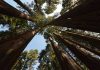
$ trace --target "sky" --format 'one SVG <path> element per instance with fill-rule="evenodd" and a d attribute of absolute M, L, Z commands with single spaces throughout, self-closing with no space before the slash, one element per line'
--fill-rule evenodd
<path fill-rule="evenodd" d="M 37 35 L 39 34 L 35 35 L 35 36 L 30 42 L 27 46 L 25 50 L 37 49 L 39 52 L 43 49 L 45 48 L 46 44 L 44 37 L 41 35 Z M 58 0 L 61 2 L 57 5 L 57 9 L 53 12 L 55 13 L 52 13 L 45 16 L 51 16 L 57 13 L 61 13 L 60 12 L 62 8 L 61 4 L 62 2 L 62 0 Z M 18 6 L 17 5 L 13 0 L 5 0 L 5 1 L 14 7 Z M 29 3 L 34 0 L 20 0 L 23 2 L 29 2 Z M 38 70 L 36 69 L 39 64 L 38 62 L 34 67 L 34 70 Z M 2 28 L 1 29 L 2 25 L 0 28 L 0 30 L 4 29 L 7 30 L 6 27 Z"/>
<path fill-rule="evenodd" d="M 36 49 L 40 50 L 39 51 L 39 52 L 43 49 L 44 49 L 46 45 L 45 40 L 43 37 L 44 36 L 38 35 L 36 35 L 30 42 L 27 46 L 25 50 Z M 58 0 L 60 1 L 58 5 L 57 4 L 57 8 L 53 13 L 46 15 L 48 16 L 52 16 L 57 13 L 61 13 L 60 12 L 62 8 L 61 3 L 62 5 L 62 0 Z M 18 5 L 12 0 L 5 0 L 6 2 L 15 7 Z M 20 0 L 23 2 L 27 2 L 32 3 L 30 2 L 34 0 L 32 0 Z"/>
<path fill-rule="evenodd" d="M 41 35 L 36 35 L 30 42 L 27 46 L 25 50 L 36 49 L 40 50 L 39 51 L 39 52 L 43 49 L 44 49 L 46 45 L 44 37 Z M 6 2 L 15 7 L 16 7 L 17 4 L 12 0 L 5 0 Z M 20 0 L 23 2 L 30 2 L 34 0 L 32 0 Z M 2 28 L 1 27 L 1 29 L 2 29 Z M 4 29 L 4 28 L 3 27 L 3 29 Z"/>
<path fill-rule="evenodd" d="M 16 7 L 17 4 L 13 1 L 15 0 L 5 0 L 6 2 L 15 7 Z M 34 0 L 20 0 L 23 2 L 29 2 L 29 3 Z"/>
<path fill-rule="evenodd" d="M 35 35 L 35 36 L 27 46 L 25 50 L 36 49 L 38 49 L 39 52 L 43 49 L 45 48 L 46 44 L 44 37 L 41 35 L 37 35 L 39 34 Z"/>
<path fill-rule="evenodd" d="M 26 50 L 37 49 L 39 52 L 39 54 L 41 50 L 45 48 L 46 44 L 44 37 L 41 35 L 37 34 L 37 36 L 36 34 L 30 42 L 25 49 Z M 12 0 L 6 0 L 9 4 L 15 7 L 16 7 L 17 4 Z M 0 25 L 0 31 L 1 31 L 4 30 L 2 31 L 8 30 L 7 26 L 3 27 L 4 26 Z M 38 70 L 36 68 L 38 67 L 39 63 L 37 62 L 38 63 L 34 66 L 34 70 Z M 30 1 L 28 0 L 20 0 L 24 2 Z"/>
<path fill-rule="evenodd" d="M 9 29 L 8 26 L 6 26 L 0 25 L 0 31 L 5 31 Z"/>

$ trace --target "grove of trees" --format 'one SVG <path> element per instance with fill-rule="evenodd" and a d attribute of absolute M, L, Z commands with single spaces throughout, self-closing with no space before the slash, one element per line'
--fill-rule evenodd
<path fill-rule="evenodd" d="M 38 59 L 40 64 L 37 69 L 38 70 L 100 70 L 100 22 L 100 0 L 34 0 L 30 3 L 24 3 L 20 0 L 12 0 L 19 5 L 15 8 L 10 4 L 5 1 L 7 0 L 0 0 L 0 25 L 5 26 L 9 29 L 5 31 L 0 31 L 0 70 L 30 70 L 34 69 L 32 67 L 37 59 Z M 38 57 L 38 52 L 37 50 L 23 51 L 31 40 L 37 34 L 43 35 L 46 40 L 47 45 L 45 49 L 41 51 L 41 52 Z M 49 14 L 53 13 L 56 9 L 56 7 L 59 3 L 62 7 L 60 13 L 55 14 L 51 16 L 46 16 Z"/>

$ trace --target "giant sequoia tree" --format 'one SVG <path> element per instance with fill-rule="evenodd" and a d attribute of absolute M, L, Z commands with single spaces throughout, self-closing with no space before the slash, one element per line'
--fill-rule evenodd
<path fill-rule="evenodd" d="M 100 47 L 98 46 L 100 41 L 99 39 L 100 35 L 99 33 L 94 33 L 96 32 L 100 32 L 100 20 L 99 15 L 100 1 L 98 0 L 73 0 L 35 0 L 30 4 L 23 3 L 21 0 L 12 0 L 14 1 L 19 5 L 18 8 L 15 8 L 3 0 L 1 0 L 0 3 L 0 24 L 5 25 L 9 27 L 9 30 L 4 32 L 2 30 L 0 33 L 0 69 L 5 70 L 10 70 L 17 59 L 21 53 L 25 48 L 32 38 L 38 33 L 42 34 L 45 36 L 51 35 L 49 36 L 51 37 L 45 39 L 50 42 L 54 53 L 52 54 L 55 54 L 57 61 L 55 61 L 55 58 L 51 60 L 46 56 L 52 57 L 52 55 L 50 54 L 45 54 L 49 51 L 52 51 L 50 50 L 45 51 L 47 52 L 42 52 L 43 56 L 40 57 L 40 59 L 44 58 L 40 64 L 40 70 L 48 69 L 49 70 L 51 68 L 55 70 L 57 70 L 57 66 L 61 65 L 60 66 L 61 68 L 59 69 L 64 70 L 80 70 L 84 69 L 83 66 L 91 70 L 100 70 Z M 56 7 L 58 4 L 62 5 L 63 8 L 62 8 L 60 16 L 56 14 L 52 16 L 47 17 L 46 15 L 47 15 L 55 11 Z M 78 33 L 79 29 L 80 30 L 82 34 L 85 29 L 88 34 L 91 34 L 90 30 L 91 31 L 93 31 L 93 33 L 96 37 L 96 38 L 90 35 L 87 36 L 86 34 L 83 35 Z M 57 45 L 55 45 L 55 43 L 54 38 L 56 41 Z M 70 49 L 67 51 L 66 53 L 66 49 Z M 65 45 L 66 47 L 68 47 L 64 49 Z M 55 65 L 55 67 L 51 67 L 54 65 Z M 63 29 L 65 26 L 65 30 Z M 74 30 L 74 29 L 78 29 L 78 30 Z M 60 44 L 64 44 L 64 45 L 60 45 Z M 57 62 L 58 60 L 58 63 L 54 63 Z"/>

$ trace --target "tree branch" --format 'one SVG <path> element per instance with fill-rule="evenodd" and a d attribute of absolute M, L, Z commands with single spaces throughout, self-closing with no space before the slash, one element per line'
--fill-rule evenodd
<path fill-rule="evenodd" d="M 27 14 L 23 13 L 10 5 L 9 4 L 2 0 L 3 1 L 0 0 L 0 13 L 5 15 L 19 18 L 31 21 L 33 21 L 32 17 L 28 16 Z"/>
<path fill-rule="evenodd" d="M 26 5 L 24 4 L 19 0 L 13 0 L 23 8 L 28 11 L 29 14 L 33 15 L 33 13 L 31 9 Z"/>

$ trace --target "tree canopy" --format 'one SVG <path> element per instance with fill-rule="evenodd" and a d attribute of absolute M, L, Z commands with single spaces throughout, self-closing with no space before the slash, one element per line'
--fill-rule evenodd
<path fill-rule="evenodd" d="M 18 4 L 19 5 L 15 8 L 11 5 L 6 2 L 6 0 L 1 0 L 0 3 L 0 25 L 9 27 L 8 28 L 8 30 L 4 31 L 0 31 L 0 69 L 5 70 L 12 70 L 10 69 L 17 70 L 28 70 L 26 69 L 32 70 L 32 66 L 34 62 L 37 58 L 39 58 L 40 65 L 38 66 L 38 70 L 57 70 L 59 67 L 59 70 L 100 70 L 100 22 L 99 13 L 100 15 L 100 0 L 52 0 L 34 0 L 30 2 L 32 3 L 24 3 L 20 0 L 12 0 Z M 37 50 L 23 51 L 31 40 L 37 33 L 43 35 L 46 40 L 47 45 L 45 49 L 40 52 L 39 57 L 38 56 L 38 52 Z M 58 12 L 56 10 L 60 8 L 62 10 Z"/>

